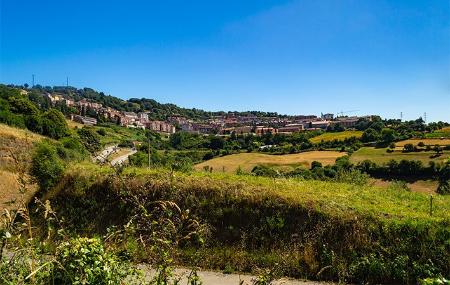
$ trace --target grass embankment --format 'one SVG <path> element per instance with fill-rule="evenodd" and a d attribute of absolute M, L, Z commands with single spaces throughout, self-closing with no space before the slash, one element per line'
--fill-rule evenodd
<path fill-rule="evenodd" d="M 439 274 L 448 275 L 450 271 L 450 196 L 436 196 L 433 201 L 433 216 L 429 215 L 429 196 L 424 194 L 375 187 L 316 181 L 301 181 L 293 179 L 275 179 L 214 173 L 197 172 L 190 174 L 175 173 L 172 178 L 166 170 L 125 169 L 125 185 L 116 177 L 109 177 L 110 169 L 84 164 L 71 168 L 62 181 L 46 198 L 51 198 L 55 209 L 81 232 L 93 234 L 103 233 L 108 226 L 121 225 L 130 217 L 130 206 L 117 194 L 126 186 L 129 191 L 145 195 L 151 200 L 172 200 L 185 209 L 190 209 L 193 214 L 210 225 L 211 234 L 204 248 L 184 248 L 178 259 L 180 263 L 197 265 L 214 269 L 230 268 L 242 271 L 252 271 L 259 267 L 272 267 L 279 262 L 283 274 L 295 277 L 334 280 L 382 282 L 414 282 L 415 278 Z M 146 260 L 146 253 L 141 250 L 132 253 L 136 257 Z"/>
<path fill-rule="evenodd" d="M 370 160 L 378 164 L 386 163 L 393 159 L 398 161 L 403 160 L 417 160 L 422 161 L 426 166 L 430 161 L 439 162 L 443 162 L 447 160 L 450 156 L 450 151 L 445 151 L 440 157 L 435 157 L 435 152 L 425 152 L 427 151 L 405 153 L 400 150 L 395 150 L 394 152 L 390 153 L 387 152 L 387 148 L 362 147 L 351 155 L 351 163 L 357 163 L 366 160 Z"/>
<path fill-rule="evenodd" d="M 25 172 L 27 170 L 31 160 L 31 152 L 34 143 L 43 139 L 44 137 L 24 129 L 14 128 L 0 123 L 0 211 L 5 208 L 13 207 L 16 200 L 21 199 L 21 193 L 19 193 L 19 186 L 17 179 L 18 168 L 23 167 Z M 25 199 L 30 199 L 37 190 L 37 185 L 31 185 L 25 195 Z"/>
<path fill-rule="evenodd" d="M 327 132 L 315 137 L 314 137 L 309 140 L 313 143 L 315 143 L 326 142 L 336 140 L 342 141 L 348 138 L 354 137 L 359 138 L 362 136 L 363 132 L 361 131 L 357 131 L 345 130 L 347 131 L 339 132 Z"/>
<path fill-rule="evenodd" d="M 244 153 L 229 155 L 212 159 L 196 165 L 194 169 L 201 170 L 206 166 L 212 167 L 213 171 L 218 172 L 234 173 L 239 167 L 246 172 L 250 172 L 256 165 L 277 166 L 281 166 L 296 167 L 300 166 L 309 167 L 313 161 L 318 161 L 325 165 L 329 165 L 335 163 L 336 158 L 346 155 L 344 152 L 326 151 L 312 151 L 310 152 L 306 152 L 294 154 L 277 155 L 273 155 L 258 153 Z"/>
<path fill-rule="evenodd" d="M 104 135 L 99 135 L 100 142 L 103 146 L 108 145 L 117 144 L 126 140 L 133 141 L 146 141 L 145 133 L 144 130 L 137 128 L 128 128 L 120 126 L 113 124 L 102 126 L 87 126 L 88 128 L 92 128 L 93 130 L 98 131 L 102 130 L 104 133 Z M 70 129 L 74 130 L 78 128 L 82 128 L 86 126 L 84 125 L 70 120 L 66 120 Z"/>

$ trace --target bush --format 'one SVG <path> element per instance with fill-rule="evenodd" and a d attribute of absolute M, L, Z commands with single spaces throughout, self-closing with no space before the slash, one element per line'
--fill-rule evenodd
<path fill-rule="evenodd" d="M 100 144 L 100 140 L 97 133 L 93 131 L 93 130 L 89 128 L 84 127 L 82 128 L 77 130 L 78 135 L 79 135 L 82 142 L 85 147 L 89 152 L 93 153 L 100 150 L 101 146 Z"/>
<path fill-rule="evenodd" d="M 311 164 L 311 170 L 316 168 L 320 168 L 322 167 L 322 163 L 318 161 L 313 161 Z"/>
<path fill-rule="evenodd" d="M 118 284 L 123 284 L 124 280 L 136 274 L 136 271 L 131 268 L 126 262 L 120 260 L 115 256 L 107 252 L 104 248 L 100 240 L 95 238 L 86 238 L 79 237 L 70 240 L 59 245 L 56 255 L 57 264 L 60 264 L 55 269 L 54 273 L 56 284 Z"/>
<path fill-rule="evenodd" d="M 106 131 L 102 128 L 100 129 L 98 129 L 97 132 L 99 135 L 104 136 L 106 135 Z"/>
<path fill-rule="evenodd" d="M 33 154 L 32 159 L 31 173 L 37 181 L 42 190 L 47 190 L 51 187 L 58 181 L 61 176 L 63 172 L 64 168 L 62 161 L 59 159 L 56 148 L 48 142 L 43 142 L 38 144 Z"/>

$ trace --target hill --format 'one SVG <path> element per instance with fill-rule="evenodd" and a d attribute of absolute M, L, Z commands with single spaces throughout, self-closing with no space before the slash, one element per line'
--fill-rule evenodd
<path fill-rule="evenodd" d="M 88 99 L 101 104 L 105 107 L 110 107 L 120 111 L 137 112 L 151 111 L 148 118 L 155 120 L 166 120 L 168 117 L 176 115 L 182 116 L 194 120 L 203 120 L 211 118 L 214 116 L 224 115 L 228 113 L 232 113 L 238 115 L 245 115 L 250 114 L 256 116 L 277 116 L 284 117 L 274 112 L 249 111 L 241 112 L 223 112 L 225 111 L 210 112 L 194 108 L 185 108 L 169 103 L 160 103 L 153 99 L 143 98 L 132 98 L 125 100 L 95 90 L 91 88 L 83 88 L 79 89 L 74 87 L 58 86 L 53 87 L 36 85 L 35 87 L 28 89 L 29 94 L 35 98 L 38 96 L 43 97 L 36 100 L 43 104 L 50 104 L 46 100 L 46 94 L 59 95 L 76 100 Z M 12 87 L 19 88 L 24 88 L 21 86 L 9 85 Z"/>

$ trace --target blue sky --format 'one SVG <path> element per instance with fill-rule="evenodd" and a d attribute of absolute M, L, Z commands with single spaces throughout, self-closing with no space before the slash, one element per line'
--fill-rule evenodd
<path fill-rule="evenodd" d="M 446 0 L 371 0 L 244 0 L 210 1 L 152 0 L 68 1 L 45 0 L 39 1 L 1 0 L 1 59 L 0 82 L 19 84 L 30 83 L 32 74 L 36 74 L 36 82 L 42 85 L 63 85 L 68 75 L 71 86 L 90 87 L 121 98 L 146 97 L 187 107 L 194 107 L 210 110 L 260 110 L 291 114 L 315 114 L 352 110 L 361 110 L 355 114 L 377 114 L 394 119 L 403 112 L 406 119 L 418 118 L 425 112 L 430 120 L 450 120 L 450 1 Z"/>

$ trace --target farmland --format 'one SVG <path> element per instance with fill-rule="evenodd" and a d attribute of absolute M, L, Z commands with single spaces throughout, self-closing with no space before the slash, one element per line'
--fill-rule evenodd
<path fill-rule="evenodd" d="M 206 166 L 212 167 L 213 171 L 233 173 L 240 167 L 244 172 L 250 172 L 256 165 L 297 167 L 298 166 L 302 166 L 309 167 L 312 161 L 318 161 L 325 165 L 333 164 L 337 158 L 347 154 L 343 152 L 327 151 L 311 151 L 295 154 L 273 155 L 258 153 L 244 153 L 236 154 L 215 158 L 196 165 L 194 169 L 201 170 Z"/>
<path fill-rule="evenodd" d="M 428 138 L 424 139 L 411 139 L 400 141 L 395 143 L 396 147 L 398 147 L 402 148 L 407 144 L 412 144 L 415 146 L 422 142 L 426 146 L 436 146 L 434 145 L 445 146 L 450 145 L 450 138 L 446 138 L 442 139 L 438 138 Z"/>
<path fill-rule="evenodd" d="M 370 160 L 378 164 L 388 163 L 387 162 L 393 159 L 398 161 L 403 160 L 417 160 L 421 161 L 425 164 L 428 164 L 429 161 L 439 162 L 443 162 L 447 160 L 450 156 L 450 151 L 444 151 L 444 154 L 438 157 L 433 157 L 434 152 L 415 152 L 405 153 L 400 150 L 395 150 L 394 152 L 390 153 L 387 152 L 387 148 L 362 147 L 351 155 L 351 162 L 356 163 L 366 160 Z"/>
<path fill-rule="evenodd" d="M 361 131 L 357 131 L 345 130 L 347 131 L 339 132 L 328 132 L 312 138 L 309 140 L 313 143 L 319 143 L 323 141 L 325 142 L 329 141 L 338 140 L 344 140 L 348 138 L 354 137 L 359 138 L 362 136 L 363 132 Z"/>

